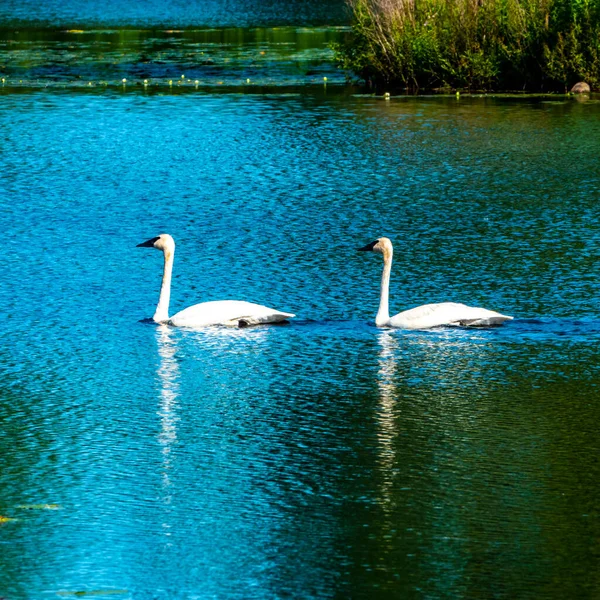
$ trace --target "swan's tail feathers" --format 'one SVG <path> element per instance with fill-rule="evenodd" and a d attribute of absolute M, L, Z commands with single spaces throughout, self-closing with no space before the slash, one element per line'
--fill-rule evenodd
<path fill-rule="evenodd" d="M 262 316 L 252 315 L 244 316 L 235 318 L 223 323 L 226 326 L 243 328 L 256 325 L 267 324 L 285 323 L 290 319 L 295 317 L 297 315 L 290 313 L 277 312 L 267 315 L 260 315 Z"/>
<path fill-rule="evenodd" d="M 456 325 L 467 327 L 483 327 L 500 326 L 506 321 L 512 320 L 514 318 L 511 316 L 502 315 L 498 313 L 497 315 L 489 316 L 484 318 L 466 319 L 460 320 L 456 322 Z"/>

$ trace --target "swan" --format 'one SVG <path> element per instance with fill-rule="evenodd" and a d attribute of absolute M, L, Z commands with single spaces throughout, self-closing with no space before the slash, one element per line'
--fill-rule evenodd
<path fill-rule="evenodd" d="M 463 304 L 450 302 L 427 304 L 404 311 L 394 316 L 389 317 L 389 285 L 393 253 L 393 246 L 390 238 L 382 237 L 359 249 L 364 252 L 369 251 L 383 254 L 384 264 L 381 282 L 380 304 L 375 322 L 378 327 L 390 327 L 406 329 L 425 329 L 442 326 L 488 326 L 499 325 L 514 317 L 503 315 L 497 312 L 477 307 L 471 307 Z"/>
<path fill-rule="evenodd" d="M 152 320 L 158 323 L 164 323 L 179 327 L 200 327 L 216 325 L 236 326 L 243 327 L 252 325 L 281 322 L 294 317 L 294 314 L 278 311 L 271 308 L 250 302 L 229 300 L 204 302 L 189 307 L 170 317 L 168 316 L 172 270 L 174 261 L 175 241 L 169 234 L 164 233 L 135 246 L 153 248 L 163 251 L 164 258 L 164 266 L 162 282 L 158 304 Z"/>

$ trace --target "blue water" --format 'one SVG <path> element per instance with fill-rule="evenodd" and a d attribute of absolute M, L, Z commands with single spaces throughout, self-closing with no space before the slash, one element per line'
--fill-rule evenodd
<path fill-rule="evenodd" d="M 594 598 L 599 536 L 598 400 L 600 323 L 598 290 L 600 103 L 500 98 L 372 98 L 324 90 L 303 94 L 277 94 L 11 91 L 0 93 L 0 215 L 4 260 L 1 272 L 3 342 L 0 346 L 0 515 L 10 520 L 0 524 L 0 596 L 11 599 L 90 595 L 132 598 Z M 245 299 L 298 314 L 289 325 L 243 329 L 183 330 L 149 324 L 158 297 L 162 256 L 135 244 L 166 231 L 177 240 L 171 312 L 203 300 Z M 355 249 L 385 234 L 396 244 L 391 287 L 391 313 L 426 302 L 458 300 L 516 316 L 506 327 L 485 330 L 448 329 L 414 333 L 375 328 L 381 258 Z"/>
<path fill-rule="evenodd" d="M 106 0 L 99 2 L 92 0 L 46 0 L 42 3 L 35 0 L 3 0 L 0 4 L 0 26 L 72 26 L 76 25 L 122 27 L 188 27 L 192 26 L 213 27 L 244 27 L 294 25 L 338 25 L 349 21 L 349 12 L 343 0 L 262 0 L 258 2 L 246 0 L 151 0 Z"/>

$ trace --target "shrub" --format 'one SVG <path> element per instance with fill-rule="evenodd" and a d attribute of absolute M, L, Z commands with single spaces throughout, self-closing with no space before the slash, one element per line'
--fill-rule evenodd
<path fill-rule="evenodd" d="M 536 91 L 565 90 L 577 81 L 584 80 L 594 87 L 600 83 L 600 0 L 348 0 L 353 14 L 352 34 L 347 42 L 337 46 L 336 55 L 341 66 L 354 72 L 371 86 L 377 88 L 403 87 L 411 90 L 443 88 L 478 90 L 502 89 Z"/>

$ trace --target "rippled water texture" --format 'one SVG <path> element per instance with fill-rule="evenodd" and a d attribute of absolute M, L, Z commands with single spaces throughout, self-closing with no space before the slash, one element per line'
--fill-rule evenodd
<path fill-rule="evenodd" d="M 207 27 L 242 27 L 296 25 L 337 25 L 348 22 L 348 13 L 344 0 L 184 0 L 102 0 L 45 0 L 41 2 L 34 0 L 1 0 L 0 5 L 0 24 L 27 26 L 34 24 L 66 27 L 75 25 L 121 27 L 200 26 Z"/>
<path fill-rule="evenodd" d="M 3 249 L 0 364 L 0 516 L 0 596 L 11 599 L 88 595 L 146 599 L 233 598 L 593 598 L 598 595 L 599 505 L 598 497 L 600 292 L 598 288 L 600 105 L 595 102 L 468 98 L 384 99 L 336 94 L 327 89 L 309 94 L 248 94 L 22 91 L 0 93 L 0 219 Z M 199 301 L 230 298 L 264 303 L 299 315 L 290 325 L 249 329 L 176 330 L 147 323 L 157 300 L 162 258 L 158 252 L 134 245 L 166 230 L 177 240 L 171 311 Z M 381 258 L 354 251 L 382 234 L 396 243 L 390 295 L 392 312 L 430 301 L 458 300 L 516 315 L 506 327 L 487 330 L 389 331 L 375 328 Z"/>

